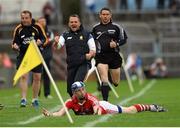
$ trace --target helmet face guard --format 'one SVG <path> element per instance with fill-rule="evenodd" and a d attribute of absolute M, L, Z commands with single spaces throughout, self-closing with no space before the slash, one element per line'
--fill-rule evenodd
<path fill-rule="evenodd" d="M 73 94 L 74 92 L 75 91 L 79 90 L 84 87 L 85 87 L 85 84 L 83 82 L 79 81 L 75 82 L 74 82 L 71 87 L 71 90 Z"/>

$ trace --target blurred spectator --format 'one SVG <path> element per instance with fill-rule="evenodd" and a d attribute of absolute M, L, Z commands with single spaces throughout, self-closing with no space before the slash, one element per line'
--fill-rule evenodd
<path fill-rule="evenodd" d="M 177 4 L 177 9 L 180 10 L 180 0 L 176 0 Z"/>
<path fill-rule="evenodd" d="M 2 16 L 2 5 L 0 3 L 0 24 L 1 22 L 2 18 L 1 20 Z M 1 35 L 0 34 L 0 36 L 1 36 Z"/>
<path fill-rule="evenodd" d="M 111 10 L 115 10 L 116 6 L 116 0 L 108 0 L 108 6 Z"/>
<path fill-rule="evenodd" d="M 13 66 L 13 65 L 7 53 L 0 53 L 0 66 L 6 68 L 12 68 Z"/>
<path fill-rule="evenodd" d="M 85 0 L 85 4 L 87 9 L 87 18 L 90 18 L 88 19 L 90 23 L 95 21 L 95 15 L 94 15 L 96 8 L 95 0 Z"/>
<path fill-rule="evenodd" d="M 169 7 L 171 10 L 172 6 L 176 5 L 176 0 L 169 0 Z"/>
<path fill-rule="evenodd" d="M 123 9 L 127 10 L 128 8 L 128 1 L 126 0 L 121 0 L 120 3 L 120 8 Z"/>
<path fill-rule="evenodd" d="M 6 85 L 10 85 L 11 80 L 9 79 L 13 79 L 11 77 L 11 71 L 9 75 L 9 70 L 10 72 L 13 66 L 12 62 L 9 57 L 7 53 L 0 53 L 0 85 L 2 85 L 6 83 L 8 84 Z"/>
<path fill-rule="evenodd" d="M 1 17 L 2 8 L 1 3 L 0 6 L 0 15 Z"/>
<path fill-rule="evenodd" d="M 136 0 L 136 8 L 137 10 L 141 10 L 142 8 L 142 4 L 143 0 Z"/>
<path fill-rule="evenodd" d="M 2 53 L 0 53 L 0 67 L 4 66 L 3 65 L 2 57 Z"/>
<path fill-rule="evenodd" d="M 165 0 L 158 0 L 157 3 L 157 8 L 160 9 L 164 9 L 165 5 Z"/>
<path fill-rule="evenodd" d="M 89 12 L 94 13 L 96 8 L 95 1 L 96 0 L 85 0 L 86 7 L 87 7 Z"/>
<path fill-rule="evenodd" d="M 169 3 L 169 7 L 173 16 L 178 16 L 179 15 L 180 5 L 180 0 L 170 0 Z"/>
<path fill-rule="evenodd" d="M 43 8 L 42 12 L 44 17 L 45 17 L 46 21 L 47 21 L 47 25 L 50 25 L 51 23 L 51 15 L 52 15 L 54 11 L 54 7 L 52 5 L 49 1 L 47 1 Z"/>
<path fill-rule="evenodd" d="M 160 78 L 167 77 L 167 68 L 162 58 L 157 58 L 154 62 L 150 67 L 150 72 L 149 70 L 150 76 L 151 77 L 156 78 Z"/>
<path fill-rule="evenodd" d="M 145 77 L 143 71 L 142 60 L 140 56 L 135 53 L 132 53 L 128 55 L 127 61 L 125 67 L 125 71 L 126 69 L 129 73 L 132 79 L 132 80 L 136 80 L 138 76 L 138 78 L 141 85 Z"/>

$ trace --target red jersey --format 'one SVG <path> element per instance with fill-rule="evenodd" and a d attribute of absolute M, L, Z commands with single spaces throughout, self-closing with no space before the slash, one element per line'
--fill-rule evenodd
<path fill-rule="evenodd" d="M 102 108 L 102 114 L 106 114 L 106 111 L 100 106 L 99 105 L 99 100 L 94 96 L 88 93 L 86 93 L 85 98 L 83 102 L 84 103 L 79 103 L 77 97 L 73 96 L 72 99 L 67 100 L 66 102 L 66 106 L 68 109 L 72 109 L 76 115 L 90 115 L 94 113 L 93 107 L 96 106 L 98 106 Z"/>

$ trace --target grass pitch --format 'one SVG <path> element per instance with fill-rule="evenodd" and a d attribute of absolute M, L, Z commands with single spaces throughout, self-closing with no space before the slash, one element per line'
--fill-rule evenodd
<path fill-rule="evenodd" d="M 146 80 L 143 85 L 139 85 L 137 81 L 133 81 L 133 85 L 135 89 L 135 93 L 131 93 L 127 85 L 127 81 L 122 81 L 119 87 L 115 88 L 121 98 L 117 99 L 111 91 L 109 101 L 114 104 L 123 104 L 123 106 L 127 106 L 132 105 L 138 103 L 147 104 L 151 104 L 153 103 L 161 105 L 168 109 L 168 112 L 161 113 L 149 112 L 145 112 L 134 114 L 125 114 L 109 115 L 99 116 L 95 115 L 85 116 L 75 116 L 71 110 L 70 113 L 74 121 L 74 124 L 69 123 L 67 116 L 61 117 L 45 117 L 41 114 L 43 106 L 49 110 L 56 111 L 61 105 L 61 104 L 52 86 L 51 88 L 53 99 L 48 99 L 44 98 L 43 93 L 43 87 L 42 89 L 40 99 L 40 106 L 37 110 L 31 106 L 31 96 L 32 92 L 31 87 L 29 87 L 27 101 L 28 99 L 28 106 L 25 108 L 19 108 L 20 98 L 20 92 L 18 87 L 13 88 L 9 89 L 0 89 L 0 104 L 4 104 L 4 108 L 0 112 L 0 127 L 30 127 L 28 126 L 37 127 L 85 127 L 83 126 L 90 127 L 135 127 L 171 127 L 180 127 L 180 79 L 159 79 L 154 82 L 152 86 L 148 86 L 153 80 Z M 96 82 L 86 82 L 86 88 L 88 92 L 95 93 L 99 99 L 102 99 L 101 94 L 97 91 L 96 86 Z M 65 82 L 57 82 L 58 87 L 60 92 L 65 100 L 69 97 L 66 91 L 66 86 Z"/>

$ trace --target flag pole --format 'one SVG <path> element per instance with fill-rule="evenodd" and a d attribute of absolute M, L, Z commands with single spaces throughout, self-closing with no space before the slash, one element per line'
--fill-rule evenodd
<path fill-rule="evenodd" d="M 60 101 L 65 109 L 65 111 L 67 115 L 70 122 L 71 123 L 73 123 L 73 120 L 68 111 L 66 107 L 62 97 L 59 91 L 53 78 L 52 79 L 52 75 L 51 75 L 49 70 L 40 52 L 38 46 L 37 48 L 37 44 L 34 42 L 36 41 L 32 41 L 33 44 L 40 57 L 41 60 L 47 74 L 50 79 L 51 82 L 55 90 L 56 94 L 57 94 Z"/>
<path fill-rule="evenodd" d="M 100 85 L 101 85 L 102 82 L 98 71 L 96 65 L 95 67 L 95 62 L 94 57 L 91 61 L 92 68 L 89 70 L 85 79 L 86 82 L 88 78 L 92 73 L 93 72 L 95 71 L 97 77 Z M 119 96 L 114 88 L 113 88 L 112 84 L 108 81 L 108 84 L 114 94 L 118 99 L 119 97 Z"/>
<path fill-rule="evenodd" d="M 125 63 L 123 54 L 120 52 L 120 56 L 122 57 L 122 62 L 123 60 L 122 65 L 123 70 L 124 68 L 125 75 L 127 79 L 130 91 L 131 91 L 133 94 L 134 90 L 130 77 L 128 72 L 125 68 Z"/>

